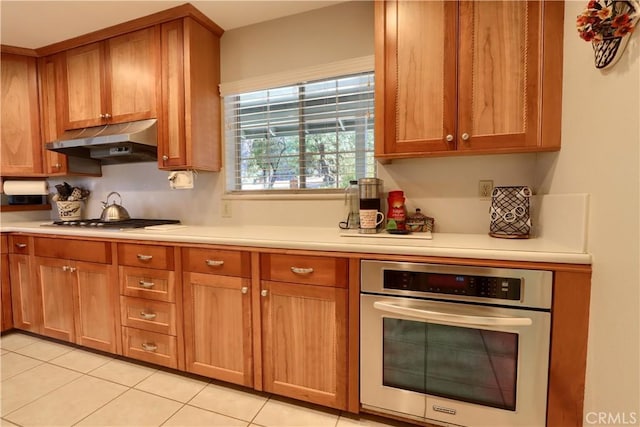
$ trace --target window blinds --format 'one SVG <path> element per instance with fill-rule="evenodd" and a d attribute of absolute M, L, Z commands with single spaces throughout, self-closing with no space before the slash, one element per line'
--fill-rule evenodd
<path fill-rule="evenodd" d="M 324 190 L 345 188 L 350 180 L 374 175 L 373 144 L 373 128 L 374 74 L 370 71 L 361 73 L 224 96 L 225 124 L 225 136 L 227 159 L 227 189 L 231 191 L 297 190 Z"/>

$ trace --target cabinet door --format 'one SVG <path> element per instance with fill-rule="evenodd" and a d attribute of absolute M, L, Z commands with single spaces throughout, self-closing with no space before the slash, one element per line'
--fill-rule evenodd
<path fill-rule="evenodd" d="M 0 61 L 1 87 L 1 115 L 0 166 L 3 176 L 18 175 L 30 175 L 42 172 L 42 148 L 40 134 L 36 66 L 36 58 L 3 53 Z"/>
<path fill-rule="evenodd" d="M 75 262 L 73 266 L 75 275 L 73 280 L 76 284 L 76 297 L 74 301 L 76 343 L 85 346 L 109 352 L 116 353 L 118 338 L 116 332 L 120 326 L 118 321 L 119 315 L 117 296 L 118 289 L 113 266 L 106 264 L 100 264 L 81 262 Z"/>
<path fill-rule="evenodd" d="M 43 141 L 44 144 L 56 140 L 61 132 L 57 102 L 57 91 L 56 86 L 59 80 L 58 78 L 61 74 L 61 57 L 56 55 L 39 59 L 40 94 L 41 112 L 41 122 Z M 43 164 L 45 173 L 49 176 L 63 174 L 67 171 L 67 159 L 65 155 L 44 149 Z"/>
<path fill-rule="evenodd" d="M 99 125 L 103 123 L 106 110 L 103 98 L 105 91 L 105 81 L 103 60 L 104 56 L 104 44 L 100 42 L 84 46 L 67 51 L 65 55 L 65 61 L 63 83 L 63 98 L 64 102 L 63 119 L 64 129 L 70 129 L 81 128 Z"/>
<path fill-rule="evenodd" d="M 162 111 L 159 131 L 158 164 L 160 169 L 194 168 L 200 170 L 219 171 L 221 167 L 221 133 L 219 85 L 220 81 L 220 36 L 191 18 L 185 18 L 163 24 L 161 28 L 162 84 Z"/>
<path fill-rule="evenodd" d="M 182 166 L 187 164 L 185 133 L 185 87 L 183 29 L 182 20 L 165 23 L 161 26 L 162 86 L 162 121 L 159 130 L 158 162 L 161 169 Z"/>
<path fill-rule="evenodd" d="M 156 96 L 160 91 L 159 33 L 156 26 L 110 39 L 106 41 L 106 111 L 110 116 L 108 122 L 115 123 L 156 118 L 157 105 Z"/>
<path fill-rule="evenodd" d="M 195 273 L 184 273 L 184 302 L 186 365 L 187 371 L 230 382 L 252 387 L 253 381 L 253 363 L 251 343 L 251 315 L 249 286 L 250 280 L 236 277 Z"/>
<path fill-rule="evenodd" d="M 13 326 L 12 304 L 11 297 L 9 265 L 9 255 L 5 254 L 1 254 L 1 268 L 0 275 L 1 273 L 0 290 L 0 309 L 1 313 L 0 320 L 0 331 L 4 331 L 12 328 Z"/>
<path fill-rule="evenodd" d="M 539 97 L 541 13 L 543 3 L 538 1 L 461 1 L 460 6 L 460 31 L 458 126 L 458 149 L 473 151 L 522 147 L 536 148 L 540 141 Z M 545 31 L 556 31 L 553 27 Z"/>
<path fill-rule="evenodd" d="M 30 257 L 27 255 L 9 254 L 12 307 L 14 328 L 40 333 L 39 299 L 35 279 L 31 273 Z"/>
<path fill-rule="evenodd" d="M 262 281 L 263 371 L 264 387 L 266 391 L 340 409 L 346 409 L 347 362 L 347 289 L 307 285 Z"/>
<path fill-rule="evenodd" d="M 422 153 L 455 149 L 456 91 L 456 37 L 457 1 L 388 1 L 376 3 L 376 154 Z"/>
<path fill-rule="evenodd" d="M 69 342 L 74 342 L 75 333 L 74 322 L 74 277 L 69 260 L 64 260 L 35 257 L 36 274 L 40 300 L 40 308 L 42 312 L 42 325 L 41 334 Z"/>

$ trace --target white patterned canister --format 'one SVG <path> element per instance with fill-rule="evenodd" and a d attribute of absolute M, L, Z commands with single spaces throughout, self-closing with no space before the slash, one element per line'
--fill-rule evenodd
<path fill-rule="evenodd" d="M 77 220 L 81 219 L 82 213 L 82 201 L 58 201 L 56 203 L 58 210 L 60 220 L 65 221 L 70 221 Z"/>
<path fill-rule="evenodd" d="M 530 208 L 530 198 L 532 194 L 531 189 L 526 186 L 507 186 L 503 187 L 495 187 L 492 194 L 492 201 L 490 211 L 490 230 L 489 234 L 493 237 L 504 238 L 529 238 L 531 229 Z"/>

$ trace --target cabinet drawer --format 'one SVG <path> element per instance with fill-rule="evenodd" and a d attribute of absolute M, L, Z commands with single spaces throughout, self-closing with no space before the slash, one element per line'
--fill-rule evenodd
<path fill-rule="evenodd" d="M 34 238 L 34 256 L 91 262 L 102 263 L 111 263 L 111 243 L 106 242 L 53 238 Z"/>
<path fill-rule="evenodd" d="M 118 264 L 128 266 L 174 270 L 174 259 L 173 255 L 174 251 L 173 247 L 149 245 L 125 244 L 118 244 Z"/>
<path fill-rule="evenodd" d="M 348 260 L 343 258 L 297 255 L 263 254 L 261 257 L 261 277 L 265 280 L 309 284 L 325 286 L 346 288 L 348 281 Z"/>
<path fill-rule="evenodd" d="M 18 254 L 23 254 L 27 255 L 30 254 L 31 246 L 30 242 L 30 238 L 26 236 L 12 235 L 8 237 L 8 245 L 7 249 L 9 253 Z"/>
<path fill-rule="evenodd" d="M 175 275 L 173 271 L 159 270 L 144 268 L 124 267 L 120 267 L 119 271 L 121 294 L 129 296 L 171 302 L 175 302 Z"/>
<path fill-rule="evenodd" d="M 152 363 L 176 369 L 178 365 L 177 360 L 177 341 L 176 337 L 127 327 L 122 327 L 123 347 L 123 352 L 125 356 Z"/>
<path fill-rule="evenodd" d="M 146 299 L 121 296 L 121 317 L 122 325 L 159 333 L 176 336 L 176 306 L 172 303 L 155 301 Z"/>
<path fill-rule="evenodd" d="M 231 276 L 246 277 L 250 277 L 250 255 L 248 252 L 198 248 L 182 248 L 182 262 L 184 271 Z"/>

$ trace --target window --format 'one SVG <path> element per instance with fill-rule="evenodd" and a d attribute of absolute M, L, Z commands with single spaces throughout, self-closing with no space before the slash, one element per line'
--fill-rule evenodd
<path fill-rule="evenodd" d="M 321 190 L 344 189 L 351 180 L 367 176 L 375 176 L 375 162 L 373 156 L 373 124 L 374 76 L 373 71 L 228 96 L 224 96 L 227 179 L 227 190 L 235 192 L 281 190 Z"/>

